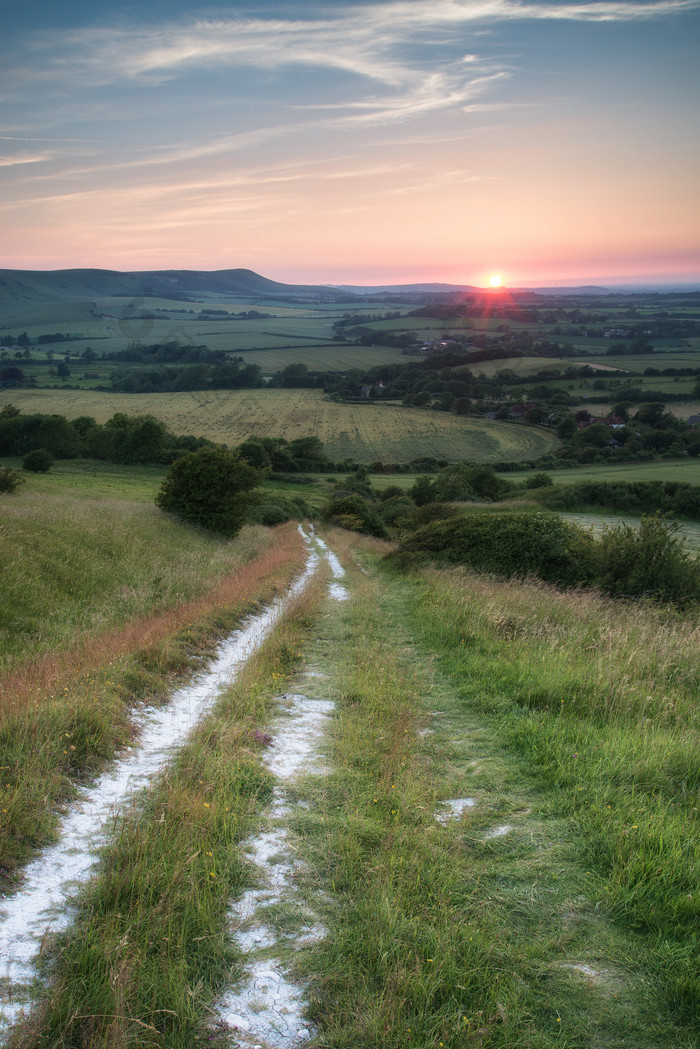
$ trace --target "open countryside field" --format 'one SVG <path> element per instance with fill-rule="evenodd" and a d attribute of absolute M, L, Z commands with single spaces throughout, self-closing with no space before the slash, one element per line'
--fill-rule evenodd
<path fill-rule="evenodd" d="M 371 346 L 356 345 L 352 343 L 333 343 L 301 344 L 294 346 L 286 346 L 273 349 L 243 350 L 238 351 L 238 356 L 242 357 L 246 364 L 257 364 L 266 376 L 282 370 L 290 364 L 303 364 L 311 371 L 345 371 L 351 369 L 365 370 L 376 366 L 395 363 L 406 364 L 411 358 L 403 355 L 400 349 L 393 347 Z"/>
<path fill-rule="evenodd" d="M 661 369 L 671 367 L 680 368 L 700 366 L 700 352 L 686 349 L 682 351 L 665 351 L 661 357 L 660 353 L 636 355 L 605 356 L 605 361 L 612 366 L 631 372 L 641 374 L 648 368 L 656 368 Z M 591 361 L 583 357 L 580 361 L 576 358 L 574 363 L 591 364 Z"/>
<path fill-rule="evenodd" d="M 558 444 L 556 436 L 548 430 L 416 408 L 392 405 L 338 404 L 327 399 L 320 390 L 264 390 L 243 391 L 202 391 L 156 395 L 116 394 L 76 390 L 56 390 L 12 391 L 12 402 L 24 412 L 58 413 L 72 419 L 85 414 L 103 423 L 117 411 L 135 415 L 151 414 L 165 423 L 172 432 L 203 437 L 234 446 L 254 434 L 262 436 L 282 436 L 289 440 L 312 433 L 322 440 L 331 459 L 353 458 L 362 461 L 406 461 L 422 456 L 489 463 L 540 458 Z"/>
<path fill-rule="evenodd" d="M 0 334 L 26 332 L 31 340 L 56 332 L 69 333 L 77 338 L 34 348 L 33 357 L 52 349 L 58 358 L 67 352 L 79 356 L 89 345 L 100 356 L 125 350 L 133 341 L 148 344 L 176 341 L 183 344 L 207 345 L 210 349 L 245 355 L 252 351 L 256 356 L 245 360 L 260 365 L 265 372 L 275 372 L 290 363 L 304 363 L 312 369 L 330 370 L 354 367 L 367 368 L 379 363 L 405 360 L 398 349 L 386 347 L 359 347 L 332 342 L 332 325 L 346 310 L 339 304 L 304 304 L 285 306 L 257 299 L 228 301 L 185 301 L 156 298 L 133 299 L 113 297 L 90 301 L 26 304 L 6 308 L 0 320 Z M 203 317 L 199 313 L 207 308 L 238 314 L 252 310 L 269 315 L 255 318 L 211 316 Z M 385 312 L 391 304 L 373 304 L 373 312 Z M 260 352 L 273 351 L 272 357 L 261 357 Z"/>
<path fill-rule="evenodd" d="M 26 483 L 22 488 L 22 494 L 36 493 L 48 497 L 69 497 L 79 500 L 110 500 L 153 503 L 167 472 L 167 466 L 152 465 L 128 466 L 91 459 L 56 460 L 48 473 L 23 473 Z M 21 459 L 3 458 L 3 463 L 21 471 L 22 466 Z"/>

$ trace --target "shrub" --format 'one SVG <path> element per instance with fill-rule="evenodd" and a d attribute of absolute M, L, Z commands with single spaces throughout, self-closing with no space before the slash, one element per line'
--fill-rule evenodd
<path fill-rule="evenodd" d="M 48 472 L 54 461 L 54 457 L 46 449 L 40 448 L 31 451 L 25 454 L 22 460 L 22 465 L 24 470 L 37 473 L 42 472 Z"/>
<path fill-rule="evenodd" d="M 525 489 L 532 489 L 547 488 L 553 486 L 553 481 L 550 475 L 544 472 L 537 472 L 525 479 Z"/>
<path fill-rule="evenodd" d="M 595 547 L 597 586 L 612 596 L 647 597 L 685 607 L 700 600 L 700 563 L 688 553 L 679 534 L 679 525 L 657 516 L 643 516 L 639 528 L 621 522 L 604 530 Z"/>
<path fill-rule="evenodd" d="M 4 467 L 0 466 L 0 493 L 13 493 L 21 485 L 26 483 L 26 479 L 17 471 L 10 467 Z"/>
<path fill-rule="evenodd" d="M 378 514 L 384 523 L 395 527 L 397 520 L 409 518 L 415 509 L 412 500 L 405 495 L 401 495 L 385 501 L 381 503 L 378 509 Z"/>
<path fill-rule="evenodd" d="M 249 513 L 247 519 L 249 523 L 255 523 L 270 527 L 283 523 L 289 520 L 302 520 L 314 516 L 308 503 L 300 497 L 288 497 L 274 493 L 256 493 L 252 498 Z"/>
<path fill-rule="evenodd" d="M 388 538 L 387 533 L 381 519 L 367 501 L 359 495 L 349 495 L 331 501 L 325 505 L 322 515 L 325 520 L 344 528 L 380 538 Z"/>
<path fill-rule="evenodd" d="M 391 485 L 382 491 L 379 497 L 381 502 L 385 502 L 391 499 L 403 497 L 407 497 L 407 491 L 396 485 Z"/>
<path fill-rule="evenodd" d="M 461 513 L 460 508 L 451 504 L 443 503 L 430 503 L 423 506 L 414 508 L 410 516 L 410 520 L 411 524 L 414 529 L 438 520 L 443 520 L 457 516 Z"/>
<path fill-rule="evenodd" d="M 230 537 L 238 533 L 247 516 L 251 500 L 249 493 L 260 483 L 261 475 L 234 451 L 221 447 L 200 449 L 174 460 L 156 498 L 156 505 L 166 512 L 172 513 L 184 520 Z"/>
<path fill-rule="evenodd" d="M 424 526 L 402 542 L 402 552 L 430 554 L 439 560 L 468 565 L 475 569 L 509 577 L 534 575 L 546 581 L 569 586 L 591 582 L 594 574 L 593 555 L 593 540 L 590 533 L 552 514 L 519 512 L 499 514 L 470 513 Z"/>
<path fill-rule="evenodd" d="M 700 518 L 700 486 L 678 481 L 591 481 L 563 484 L 539 490 L 535 496 L 538 502 L 550 509 L 578 509 L 594 506 L 598 506 L 630 513 L 669 512 L 696 519 Z"/>

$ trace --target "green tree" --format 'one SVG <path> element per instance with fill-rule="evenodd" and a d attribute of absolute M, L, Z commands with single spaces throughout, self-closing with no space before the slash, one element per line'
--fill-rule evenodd
<path fill-rule="evenodd" d="M 271 464 L 271 459 L 268 451 L 261 440 L 251 437 L 238 446 L 238 451 L 242 458 L 246 460 L 250 465 L 258 469 L 265 470 L 270 468 Z"/>
<path fill-rule="evenodd" d="M 566 415 L 560 422 L 557 427 L 557 434 L 561 440 L 568 440 L 574 436 L 577 432 L 577 427 L 576 422 L 571 415 Z"/>
<path fill-rule="evenodd" d="M 190 523 L 199 525 L 229 537 L 236 536 L 245 521 L 251 502 L 250 492 L 261 482 L 262 474 L 252 467 L 235 451 L 220 447 L 199 449 L 174 461 L 156 498 L 156 506 Z"/>
<path fill-rule="evenodd" d="M 408 493 L 409 497 L 414 501 L 417 506 L 422 506 L 428 503 L 436 501 L 437 497 L 435 490 L 435 483 L 425 476 L 420 476 L 416 481 Z"/>
<path fill-rule="evenodd" d="M 658 402 L 647 402 L 640 405 L 635 416 L 635 421 L 654 427 L 659 426 L 665 411 L 665 404 Z"/>
<path fill-rule="evenodd" d="M 289 447 L 291 454 L 294 459 L 326 461 L 326 457 L 322 442 L 315 434 L 294 439 L 290 443 Z"/>

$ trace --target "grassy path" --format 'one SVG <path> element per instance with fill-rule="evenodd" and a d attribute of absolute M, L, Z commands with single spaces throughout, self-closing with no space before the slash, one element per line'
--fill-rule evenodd
<path fill-rule="evenodd" d="M 287 1049 L 307 1043 L 319 1049 L 512 1049 L 697 1049 L 697 736 L 697 627 L 616 607 L 617 635 L 610 622 L 613 603 L 555 594 L 541 587 L 500 586 L 459 573 L 392 574 L 380 564 L 382 545 L 337 533 L 330 540 L 348 571 L 349 602 L 331 600 L 321 583 L 306 594 L 161 778 L 119 822 L 100 874 L 84 894 L 75 931 L 48 951 L 51 996 L 14 1043 L 28 1049 L 146 1046 L 175 1049 L 203 1046 Z M 305 759 L 305 773 L 286 783 L 282 805 L 267 746 L 273 738 L 278 755 L 293 749 L 285 698 L 291 692 L 329 712 L 325 741 Z M 271 943 L 294 1005 L 306 994 L 309 1028 L 293 1024 L 285 1034 L 269 1024 L 277 981 L 269 976 Z M 250 861 L 287 873 L 282 897 L 265 896 L 265 877 Z M 242 1004 L 261 1017 L 260 1030 L 238 1026 Z M 259 893 L 265 918 L 241 905 Z M 325 938 L 304 935 L 310 926 L 326 929 Z M 265 979 L 248 992 L 260 962 Z M 216 1005 L 229 993 L 229 1013 Z"/>
<path fill-rule="evenodd" d="M 315 880 L 333 894 L 324 919 L 329 935 L 298 962 L 299 973 L 311 981 L 318 1047 L 407 1047 L 613 1046 L 628 1049 L 698 1046 L 700 1033 L 694 1008 L 692 908 L 697 905 L 697 875 L 688 823 L 685 857 L 674 852 L 679 820 L 667 822 L 671 863 L 665 869 L 667 907 L 672 907 L 675 877 L 679 910 L 664 927 L 659 900 L 646 924 L 634 913 L 647 880 L 633 869 L 650 861 L 629 839 L 641 825 L 644 805 L 627 786 L 620 768 L 577 768 L 574 782 L 551 772 L 557 758 L 553 737 L 550 767 L 537 754 L 521 723 L 531 720 L 514 683 L 543 646 L 537 635 L 531 648 L 514 653 L 502 621 L 490 643 L 483 634 L 465 659 L 465 639 L 454 646 L 455 611 L 444 592 L 473 603 L 475 615 L 487 613 L 489 594 L 459 591 L 459 580 L 405 579 L 374 572 L 366 555 L 367 574 L 357 574 L 354 605 L 333 612 L 308 657 L 328 675 L 324 685 L 338 707 L 329 750 L 335 771 L 310 781 L 303 795 L 311 807 L 299 816 L 298 827 Z M 575 680 L 539 682 L 556 693 L 558 746 L 571 745 L 565 760 L 574 767 L 588 746 L 576 712 L 562 732 L 561 697 Z M 607 775 L 605 811 L 618 826 L 608 838 L 593 826 L 591 790 L 599 774 Z M 682 761 L 682 742 L 666 742 L 666 756 Z M 678 799 L 666 799 L 671 813 Z"/>

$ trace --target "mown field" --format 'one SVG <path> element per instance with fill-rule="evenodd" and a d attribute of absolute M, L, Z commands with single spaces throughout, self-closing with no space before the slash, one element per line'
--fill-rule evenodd
<path fill-rule="evenodd" d="M 12 390 L 11 401 L 23 412 L 59 413 L 71 419 L 88 414 L 103 423 L 116 412 L 131 414 L 151 414 L 165 423 L 172 432 L 200 436 L 234 446 L 252 435 L 284 437 L 289 440 L 312 433 L 323 440 L 328 456 L 335 461 L 351 458 L 361 461 L 406 461 L 425 455 L 452 460 L 470 460 L 487 463 L 540 458 L 558 444 L 555 435 L 547 430 L 394 405 L 338 404 L 326 398 L 320 390 L 260 390 L 244 391 L 208 391 L 153 395 L 115 394 L 75 390 Z"/>

